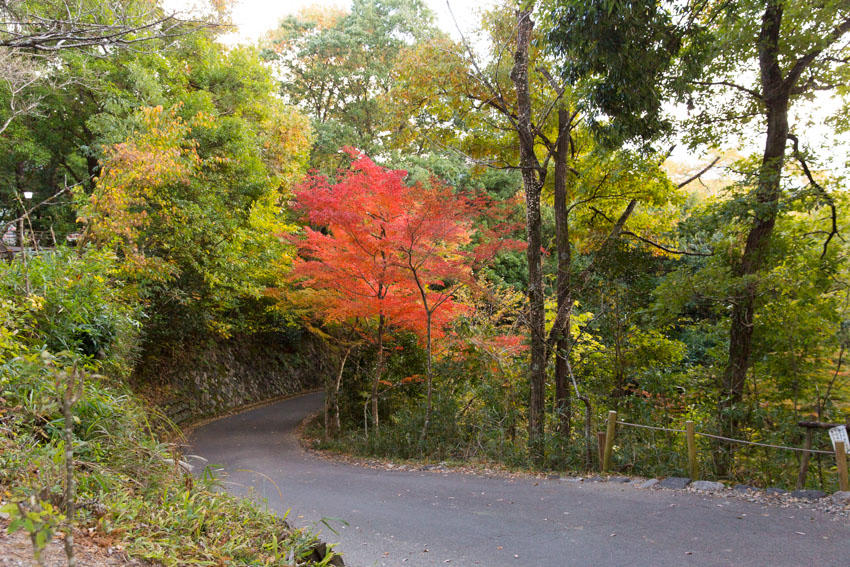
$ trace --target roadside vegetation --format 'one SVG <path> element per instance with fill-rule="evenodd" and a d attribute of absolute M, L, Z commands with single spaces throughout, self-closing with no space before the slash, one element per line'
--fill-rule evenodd
<path fill-rule="evenodd" d="M 127 289 L 116 277 L 119 267 L 113 255 L 97 252 L 59 251 L 0 266 L 0 300 L 4 322 L 0 343 L 0 449 L 0 489 L 12 530 L 23 530 L 30 535 L 36 557 L 55 533 L 67 531 L 67 487 L 65 425 L 62 403 L 70 382 L 81 382 L 79 396 L 72 409 L 73 475 L 76 486 L 74 528 L 94 534 L 124 550 L 129 556 L 164 565 L 296 565 L 320 563 L 312 553 L 318 541 L 309 530 L 294 529 L 256 503 L 227 495 L 202 462 L 186 463 L 179 449 L 180 431 L 171 428 L 165 418 L 127 389 L 124 382 L 139 351 L 140 307 L 128 299 Z M 193 476 L 190 466 L 198 467 Z"/>
<path fill-rule="evenodd" d="M 0 233 L 4 234 L 0 275 L 0 504 L 9 530 L 28 534 L 35 558 L 51 539 L 62 532 L 70 566 L 74 558 L 73 534 L 95 537 L 135 558 L 163 565 L 325 565 L 333 557 L 313 551 L 318 542 L 310 530 L 295 529 L 259 504 L 229 496 L 202 462 L 185 463 L 180 446 L 181 432 L 127 384 L 137 364 L 152 345 L 266 329 L 278 320 L 262 306 L 262 291 L 286 263 L 286 245 L 277 235 L 290 229 L 278 209 L 287 184 L 302 171 L 311 139 L 307 119 L 275 97 L 276 84 L 254 49 L 226 50 L 215 41 L 223 13 L 175 18 L 154 2 L 94 2 L 66 6 L 63 2 L 12 2 L 3 5 L 4 24 L 0 33 L 0 53 L 8 71 L 1 95 L 6 129 L 0 141 L 4 173 L 0 191 Z M 18 47 L 21 32 L 36 43 Z M 61 20 L 63 31 L 57 38 L 51 25 Z M 108 39 L 91 40 L 101 30 Z M 81 43 L 63 39 L 76 34 Z"/>
<path fill-rule="evenodd" d="M 703 433 L 757 443 L 800 447 L 806 434 L 797 422 L 844 423 L 850 415 L 847 147 L 850 15 L 846 1 L 682 2 L 570 0 L 494 4 L 453 36 L 440 29 L 421 0 L 354 0 L 349 10 L 314 6 L 287 17 L 255 46 L 226 47 L 219 41 L 228 3 L 212 2 L 204 12 L 176 17 L 155 0 L 5 2 L 0 30 L 0 234 L 0 491 L 13 528 L 30 532 L 36 551 L 68 522 L 122 542 L 131 555 L 166 564 L 321 564 L 312 535 L 224 493 L 200 464 L 191 475 L 172 440 L 178 434 L 143 396 L 162 387 L 137 369 L 161 354 L 271 333 L 327 343 L 322 446 L 369 456 L 437 461 L 476 461 L 537 470 L 586 471 L 598 468 L 597 435 L 611 409 L 627 423 L 680 430 L 688 419 Z M 795 484 L 800 454 L 700 437 L 697 449 L 702 477 L 766 486 Z M 685 434 L 635 428 L 619 430 L 611 470 L 636 475 L 686 475 Z M 833 456 L 813 455 L 806 486 L 833 489 L 837 482 Z M 826 434 L 815 434 L 812 449 L 831 450 Z"/>

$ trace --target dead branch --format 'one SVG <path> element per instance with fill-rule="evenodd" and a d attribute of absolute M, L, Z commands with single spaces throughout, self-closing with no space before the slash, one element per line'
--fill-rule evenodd
<path fill-rule="evenodd" d="M 694 181 L 700 179 L 702 175 L 703 175 L 716 165 L 720 161 L 720 157 L 718 156 L 709 164 L 704 168 L 694 175 L 682 182 L 677 185 L 677 188 L 681 188 L 680 189 Z"/>
<path fill-rule="evenodd" d="M 812 187 L 814 187 L 824 200 L 831 210 L 831 228 L 823 245 L 823 250 L 820 259 L 823 260 L 827 253 L 829 244 L 836 235 L 841 239 L 837 224 L 837 209 L 834 199 L 813 177 L 807 163 L 799 150 L 799 141 L 795 134 L 788 133 L 787 138 L 792 141 L 794 156 L 800 164 L 804 173 Z"/>

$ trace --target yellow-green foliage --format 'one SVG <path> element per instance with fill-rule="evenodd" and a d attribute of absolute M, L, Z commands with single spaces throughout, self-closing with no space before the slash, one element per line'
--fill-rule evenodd
<path fill-rule="evenodd" d="M 104 378 L 88 374 L 82 399 L 74 408 L 75 459 L 79 509 L 76 524 L 121 541 L 131 555 L 169 565 L 307 565 L 316 538 L 308 531 L 291 529 L 284 521 L 267 513 L 254 504 L 217 491 L 214 477 L 206 472 L 197 481 L 182 470 L 174 444 L 161 442 L 149 420 L 149 412 L 128 391 Z M 16 520 L 12 527 L 35 533 L 40 543 L 45 543 L 62 519 L 62 431 L 64 422 L 57 402 L 59 386 L 55 382 L 56 373 L 74 357 L 66 353 L 55 358 L 56 370 L 44 365 L 40 355 L 19 356 L 0 367 L 0 388 L 5 404 L 0 438 L 0 489 L 12 503 L 5 508 Z"/>
<path fill-rule="evenodd" d="M 255 51 L 241 48 L 228 52 L 209 42 L 198 38 L 192 62 L 184 61 L 188 77 L 175 77 L 177 93 L 167 104 L 140 108 L 132 121 L 132 132 L 108 148 L 92 195 L 80 193 L 80 221 L 86 226 L 88 240 L 117 252 L 124 277 L 139 284 L 150 295 L 149 314 L 164 329 L 193 320 L 192 332 L 204 327 L 226 337 L 236 331 L 253 331 L 256 322 L 233 314 L 244 311 L 242 302 L 258 299 L 266 288 L 276 286 L 294 253 L 282 237 L 293 230 L 286 217 L 289 192 L 305 170 L 313 137 L 307 117 L 277 98 L 275 82 Z"/>
<path fill-rule="evenodd" d="M 162 433 L 171 438 L 180 434 L 140 401 L 125 387 L 119 377 L 131 369 L 136 342 L 137 304 L 133 289 L 123 286 L 112 254 L 62 249 L 0 266 L 0 424 L 0 501 L 5 501 L 4 512 L 12 514 L 12 528 L 28 531 L 38 553 L 63 519 L 64 423 L 60 402 L 64 386 L 59 380 L 62 371 L 75 366 L 85 373 L 83 395 L 73 408 L 74 459 L 79 509 L 75 522 L 122 542 L 130 554 L 170 565 L 306 565 L 315 539 L 309 531 L 294 530 L 253 504 L 217 492 L 211 474 L 196 481 L 175 464 L 180 461 L 174 444 L 162 442 Z"/>

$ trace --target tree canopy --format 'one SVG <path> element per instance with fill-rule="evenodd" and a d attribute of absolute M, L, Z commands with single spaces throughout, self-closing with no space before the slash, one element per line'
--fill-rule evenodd
<path fill-rule="evenodd" d="M 355 0 L 349 9 L 309 7 L 283 19 L 256 47 L 222 45 L 217 37 L 228 6 L 213 2 L 206 14 L 182 17 L 149 0 L 123 2 L 7 2 L 0 31 L 0 172 L 0 219 L 10 268 L 1 301 L 21 323 L 22 333 L 0 332 L 0 348 L 9 353 L 60 343 L 92 360 L 117 336 L 139 330 L 141 358 L 157 356 L 158 347 L 271 332 L 294 343 L 308 334 L 326 343 L 335 375 L 328 377 L 327 441 L 375 455 L 492 460 L 568 470 L 591 468 L 597 458 L 595 433 L 611 408 L 633 423 L 679 429 L 685 418 L 718 435 L 777 444 L 798 443 L 795 421 L 843 419 L 850 410 L 846 364 L 848 313 L 847 81 L 850 14 L 846 1 L 767 0 L 661 2 L 605 0 L 558 0 L 496 5 L 482 13 L 475 29 L 453 35 L 439 29 L 421 0 Z M 757 476 L 766 484 L 788 475 L 790 458 L 736 452 L 720 442 L 705 446 L 704 468 L 719 477 Z M 679 474 L 675 446 L 651 445 L 638 431 L 613 450 L 614 467 L 641 474 Z M 117 316 L 94 321 L 91 308 L 103 296 L 122 304 Z M 29 275 L 30 269 L 78 275 L 79 287 Z M 64 296 L 78 292 L 94 297 L 71 314 Z M 57 26 L 64 8 L 72 9 L 67 27 Z"/>

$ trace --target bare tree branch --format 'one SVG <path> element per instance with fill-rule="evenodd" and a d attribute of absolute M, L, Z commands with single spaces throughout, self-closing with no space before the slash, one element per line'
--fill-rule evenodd
<path fill-rule="evenodd" d="M 748 88 L 729 81 L 694 81 L 694 84 L 701 86 L 725 86 L 745 93 L 759 100 L 763 100 L 763 95 L 757 91 Z"/>
<path fill-rule="evenodd" d="M 505 110 L 500 110 L 511 122 L 515 126 L 515 118 L 511 113 L 507 111 L 507 105 L 503 96 L 497 82 L 495 87 L 488 81 L 486 76 L 478 64 L 475 54 L 465 36 L 456 19 L 452 10 L 450 2 L 447 0 L 446 4 L 459 35 L 465 51 L 468 55 L 468 60 L 475 71 L 473 78 L 477 79 L 483 85 L 493 94 L 493 101 L 482 101 L 487 103 L 498 109 L 500 108 Z M 494 102 L 498 100 L 498 105 Z"/>
<path fill-rule="evenodd" d="M 678 250 L 671 248 L 641 236 L 631 231 L 625 230 L 623 226 L 625 222 L 619 223 L 623 220 L 622 215 L 615 225 L 615 231 L 617 225 L 620 225 L 619 234 L 632 237 L 645 243 L 669 253 L 676 255 L 684 255 L 706 257 L 713 256 L 713 253 L 706 253 Z M 615 222 L 603 212 L 593 207 L 589 207 L 594 213 L 602 217 L 611 224 Z"/>
<path fill-rule="evenodd" d="M 55 204 L 55 200 L 82 184 L 82 182 L 71 185 L 67 185 L 62 188 L 50 196 L 27 209 L 24 210 L 23 214 L 16 218 L 8 221 L 2 226 L 2 230 L 0 230 L 0 235 L 4 234 L 10 227 L 22 220 L 28 220 L 32 213 L 41 207 L 46 205 Z M 20 197 L 16 195 L 16 197 L 20 202 Z"/>
<path fill-rule="evenodd" d="M 720 161 L 720 157 L 718 156 L 709 164 L 704 168 L 694 175 L 682 182 L 677 185 L 677 188 L 682 188 L 685 186 L 698 179 L 713 167 Z"/>
<path fill-rule="evenodd" d="M 45 72 L 35 60 L 22 54 L 16 49 L 0 49 L 0 73 L 2 82 L 8 97 L 8 105 L 5 110 L 7 114 L 0 124 L 0 135 L 4 132 L 18 116 L 35 114 L 38 107 L 44 95 L 37 93 L 32 88 L 44 78 Z"/>
<path fill-rule="evenodd" d="M 800 164 L 803 171 L 809 182 L 817 191 L 822 197 L 831 210 L 831 229 L 823 245 L 823 250 L 820 259 L 823 260 L 827 253 L 830 242 L 836 236 L 841 238 L 837 224 L 837 209 L 834 199 L 814 178 L 806 162 L 799 149 L 799 141 L 795 134 L 788 133 L 787 138 L 792 141 L 794 156 Z"/>
<path fill-rule="evenodd" d="M 629 231 L 622 231 L 622 235 L 630 236 L 647 244 L 674 255 L 683 255 L 703 257 L 709 257 L 714 255 L 714 253 L 705 253 L 679 250 L 673 249 Z"/>
<path fill-rule="evenodd" d="M 9 48 L 30 50 L 34 52 L 53 53 L 63 50 L 93 47 L 126 47 L 142 42 L 158 39 L 175 39 L 203 29 L 221 25 L 210 21 L 186 18 L 177 12 L 167 13 L 152 11 L 133 13 L 128 3 L 117 0 L 105 0 L 103 4 L 88 5 L 83 3 L 71 3 L 66 0 L 44 3 L 29 2 L 25 0 L 0 0 L 0 46 Z"/>

